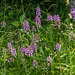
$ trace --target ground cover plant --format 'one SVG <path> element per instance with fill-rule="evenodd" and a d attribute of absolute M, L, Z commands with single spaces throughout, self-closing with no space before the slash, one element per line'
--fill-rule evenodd
<path fill-rule="evenodd" d="M 75 36 L 75 7 L 74 2 L 75 0 L 73 0 L 69 2 L 69 0 L 38 0 L 35 1 L 31 0 L 9 0 L 4 0 L 0 1 L 1 8 L 0 11 L 0 75 L 52 75 L 75 75 Z"/>

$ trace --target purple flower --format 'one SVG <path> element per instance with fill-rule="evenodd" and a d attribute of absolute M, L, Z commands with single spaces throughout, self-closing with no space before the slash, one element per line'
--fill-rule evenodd
<path fill-rule="evenodd" d="M 35 21 L 38 26 L 39 29 L 41 26 L 41 22 L 39 17 L 37 15 L 35 18 Z"/>
<path fill-rule="evenodd" d="M 2 26 L 2 21 L 1 24 Z"/>
<path fill-rule="evenodd" d="M 26 29 L 30 31 L 30 27 L 28 21 L 26 21 Z"/>
<path fill-rule="evenodd" d="M 6 53 L 6 48 L 4 46 L 3 51 L 3 53 Z"/>
<path fill-rule="evenodd" d="M 27 49 L 27 55 L 30 56 L 28 57 L 33 56 L 33 49 L 30 48 L 30 45 Z"/>
<path fill-rule="evenodd" d="M 24 56 L 24 53 L 25 55 L 31 57 L 29 56 L 33 56 L 33 51 L 32 47 L 33 49 L 33 45 L 30 49 L 30 47 L 25 48 L 27 47 L 21 47 L 21 51 L 23 56 Z"/>
<path fill-rule="evenodd" d="M 69 28 L 73 30 L 73 26 L 69 26 L 71 27 Z"/>
<path fill-rule="evenodd" d="M 37 16 L 36 15 L 35 20 L 36 24 L 41 24 L 40 18 Z"/>
<path fill-rule="evenodd" d="M 33 65 L 36 69 L 37 68 L 37 64 L 36 60 L 33 60 Z"/>
<path fill-rule="evenodd" d="M 51 62 L 52 60 L 53 59 L 49 56 L 48 58 L 47 56 L 47 61 Z"/>
<path fill-rule="evenodd" d="M 23 54 L 24 56 L 25 47 L 21 47 L 22 56 Z"/>
<path fill-rule="evenodd" d="M 71 32 L 70 35 L 70 39 L 73 40 L 75 36 L 73 32 Z"/>
<path fill-rule="evenodd" d="M 54 13 L 54 21 L 58 20 L 57 19 L 57 17 Z"/>
<path fill-rule="evenodd" d="M 19 29 L 22 31 L 23 29 L 24 28 Z"/>
<path fill-rule="evenodd" d="M 36 43 L 34 44 L 35 52 L 37 52 L 37 47 Z"/>
<path fill-rule="evenodd" d="M 16 49 L 11 49 L 12 56 L 13 55 L 16 59 L 17 52 L 16 54 Z"/>
<path fill-rule="evenodd" d="M 51 63 L 47 63 L 48 67 L 50 64 Z"/>
<path fill-rule="evenodd" d="M 38 6 L 36 9 L 36 16 L 41 17 L 41 15 L 40 8 Z"/>
<path fill-rule="evenodd" d="M 75 19 L 75 8 L 70 8 L 70 13 L 73 19 Z"/>
<path fill-rule="evenodd" d="M 37 51 L 37 45 L 32 43 L 31 41 L 30 47 L 29 45 L 26 49 L 26 47 L 21 47 L 21 50 L 23 57 L 25 53 L 25 55 L 31 57 L 29 56 L 33 56 L 34 49 L 36 53 Z"/>
<path fill-rule="evenodd" d="M 30 56 L 29 52 L 29 48 L 24 48 L 26 47 L 22 48 L 25 50 L 25 55 L 28 56 L 26 55 Z"/>
<path fill-rule="evenodd" d="M 50 19 L 50 14 L 48 12 L 47 17 L 47 21 L 51 20 Z"/>
<path fill-rule="evenodd" d="M 9 60 L 10 64 L 12 62 L 14 62 L 14 60 L 11 56 Z"/>
<path fill-rule="evenodd" d="M 12 47 L 11 43 L 8 43 L 8 47 L 10 51 L 12 48 Z"/>
<path fill-rule="evenodd" d="M 30 28 L 28 21 L 24 21 L 26 22 L 23 22 L 23 26 L 26 33 L 27 30 L 27 34 L 29 34 Z"/>
<path fill-rule="evenodd" d="M 3 48 L 3 53 L 5 53 L 5 50 Z"/>
<path fill-rule="evenodd" d="M 39 42 L 39 36 L 36 32 L 36 34 L 33 38 L 35 42 Z"/>
<path fill-rule="evenodd" d="M 58 42 L 56 45 L 56 49 L 58 52 L 60 44 Z"/>
<path fill-rule="evenodd" d="M 11 43 L 8 43 L 8 47 L 11 52 L 11 53 L 15 58 L 17 54 L 16 52 L 16 49 L 12 48 L 12 47 Z"/>
<path fill-rule="evenodd" d="M 21 50 L 23 57 L 25 53 L 26 57 L 27 56 L 29 49 L 25 47 L 21 47 Z"/>
<path fill-rule="evenodd" d="M 60 18 L 59 15 L 57 13 L 57 19 L 59 22 Z"/>
<path fill-rule="evenodd" d="M 35 26 L 32 26 L 32 31 L 35 31 L 36 33 L 36 29 Z"/>
<path fill-rule="evenodd" d="M 30 46 L 31 50 L 32 52 L 34 50 L 34 46 L 32 42 Z"/>
<path fill-rule="evenodd" d="M 47 57 L 47 64 L 49 67 L 50 62 L 52 65 L 52 59 L 49 55 L 49 57 Z"/>
<path fill-rule="evenodd" d="M 6 23 L 5 22 L 1 22 L 2 27 L 5 27 L 6 25 Z"/>
<path fill-rule="evenodd" d="M 52 18 L 54 18 L 55 26 L 58 26 L 58 24 L 60 28 L 60 18 L 58 14 L 56 16 L 54 13 L 54 17 Z"/>
<path fill-rule="evenodd" d="M 52 20 L 50 21 L 54 20 L 52 18 L 52 14 L 51 16 L 48 12 L 47 17 L 47 21 Z"/>
<path fill-rule="evenodd" d="M 35 21 L 38 26 L 39 29 L 41 26 L 41 20 L 40 22 L 41 14 L 39 6 L 38 8 L 37 6 L 36 10 L 37 8 L 36 13 Z"/>

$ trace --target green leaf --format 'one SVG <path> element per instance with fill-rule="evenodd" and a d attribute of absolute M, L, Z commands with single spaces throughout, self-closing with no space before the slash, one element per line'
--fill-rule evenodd
<path fill-rule="evenodd" d="M 64 54 L 59 57 L 62 58 L 66 56 L 68 54 Z"/>
<path fill-rule="evenodd" d="M 13 21 L 12 24 L 13 25 L 18 27 L 19 26 L 19 22 L 17 21 Z"/>
<path fill-rule="evenodd" d="M 20 19 L 22 25 L 25 18 L 25 12 L 24 14 L 20 16 Z"/>

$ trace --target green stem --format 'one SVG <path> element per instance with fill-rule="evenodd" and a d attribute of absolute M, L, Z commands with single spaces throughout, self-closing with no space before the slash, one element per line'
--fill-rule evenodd
<path fill-rule="evenodd" d="M 69 54 L 70 66 L 70 75 L 72 75 L 72 61 L 70 48 L 70 35 L 68 38 L 69 42 L 68 46 L 69 44 Z"/>

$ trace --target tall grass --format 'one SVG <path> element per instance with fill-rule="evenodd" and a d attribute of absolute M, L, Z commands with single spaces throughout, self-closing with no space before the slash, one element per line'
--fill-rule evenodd
<path fill-rule="evenodd" d="M 5 1 L 7 0 L 1 2 L 0 17 L 1 15 L 0 22 L 6 22 L 6 27 L 4 28 L 1 27 L 1 23 L 0 26 L 0 74 L 3 75 L 51 75 L 49 74 L 56 75 L 74 75 L 75 73 L 75 63 L 74 65 L 75 59 L 75 52 L 72 50 L 74 50 L 75 46 L 74 41 L 75 43 L 75 36 L 72 41 L 71 38 L 70 33 L 73 31 L 74 33 L 75 35 L 75 26 L 73 26 L 73 30 L 68 28 L 70 28 L 70 23 L 72 22 L 72 18 L 71 20 L 68 15 L 69 11 L 69 5 L 66 6 L 65 1 L 62 1 L 58 0 L 54 2 L 52 0 L 50 1 L 47 0 L 47 1 L 44 0 L 40 2 L 38 1 L 33 1 L 38 3 L 35 6 L 33 2 L 29 3 L 28 1 L 26 2 L 27 4 L 24 3 L 24 0 L 18 1 L 16 0 L 16 2 L 18 3 L 14 4 L 15 2 L 12 0 L 12 3 L 9 2 L 9 0 Z M 33 56 L 29 57 L 25 55 L 23 56 L 21 51 L 21 47 L 30 47 L 31 42 L 35 43 L 35 39 L 32 37 L 36 35 L 36 33 L 38 34 L 39 38 L 39 42 L 36 43 L 37 47 L 37 53 L 33 52 Z M 60 23 L 60 30 L 57 26 L 56 28 L 54 21 L 47 21 L 47 14 L 50 13 L 53 17 L 55 13 L 56 14 L 59 14 L 60 18 L 61 25 Z M 41 28 L 38 28 L 38 26 L 35 21 L 36 13 L 36 8 L 39 4 L 40 10 L 41 8 L 41 13 L 42 17 L 40 18 L 41 20 L 42 25 Z M 23 24 L 24 20 L 28 21 L 30 26 L 30 30 L 29 34 L 26 33 L 24 29 L 23 30 L 20 28 L 23 28 Z M 12 55 L 10 50 L 9 49 L 7 43 L 11 42 L 13 48 L 16 49 L 17 54 L 16 58 Z M 50 64 L 48 65 L 47 57 L 51 56 L 52 60 Z M 33 65 L 33 60 L 36 60 L 37 64 L 37 68 L 36 69 Z M 59 51 L 56 50 L 56 44 L 58 43 L 60 44 L 59 49 Z M 32 26 L 34 25 L 36 29 L 36 32 L 33 32 L 32 30 Z M 10 58 L 11 56 L 14 60 L 14 62 L 10 62 Z M 63 4 L 63 6 L 59 6 L 59 4 Z M 4 5 L 5 3 L 6 5 L 5 7 Z M 48 6 L 45 5 L 48 4 Z M 17 5 L 20 4 L 22 5 Z M 57 9 L 59 8 L 60 10 Z M 65 11 L 67 12 L 62 12 Z M 32 0 L 28 0 L 30 1 Z M 3 4 L 3 8 L 2 7 Z M 10 5 L 11 4 L 13 5 Z M 73 51 L 73 54 L 72 52 Z"/>

